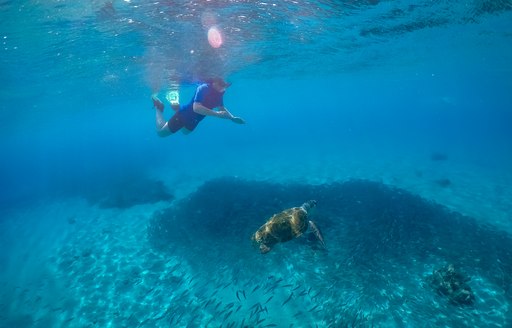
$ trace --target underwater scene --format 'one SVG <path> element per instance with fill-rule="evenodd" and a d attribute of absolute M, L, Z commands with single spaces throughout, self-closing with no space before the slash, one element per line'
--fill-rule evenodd
<path fill-rule="evenodd" d="M 217 327 L 227 328 L 314 327 L 512 327 L 512 0 L 431 1 L 335 0 L 277 0 L 273 2 L 242 0 L 0 0 L 0 328 Z"/>

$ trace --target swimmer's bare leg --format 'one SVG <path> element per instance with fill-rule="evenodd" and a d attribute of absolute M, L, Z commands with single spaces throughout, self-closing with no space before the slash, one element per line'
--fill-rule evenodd
<path fill-rule="evenodd" d="M 163 112 L 156 109 L 156 131 L 158 136 L 161 137 L 166 137 L 172 134 L 172 133 L 168 127 L 168 122 L 164 119 L 163 114 Z"/>
<path fill-rule="evenodd" d="M 163 111 L 164 107 L 163 103 L 158 99 L 156 95 L 153 95 L 152 98 L 155 109 L 156 115 L 156 127 L 157 135 L 161 137 L 165 137 L 170 135 L 173 133 L 169 130 L 168 126 L 168 123 L 165 119 L 163 115 Z"/>

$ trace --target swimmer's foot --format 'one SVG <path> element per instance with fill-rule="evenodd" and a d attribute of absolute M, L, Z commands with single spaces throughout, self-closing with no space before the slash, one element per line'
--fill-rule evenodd
<path fill-rule="evenodd" d="M 179 92 L 176 90 L 169 90 L 166 95 L 166 98 L 169 103 L 170 103 L 171 107 L 175 112 L 179 111 L 180 107 L 179 100 Z"/>
<path fill-rule="evenodd" d="M 155 108 L 161 112 L 163 112 L 164 108 L 164 105 L 157 96 L 154 95 L 150 98 L 152 98 L 153 104 Z"/>

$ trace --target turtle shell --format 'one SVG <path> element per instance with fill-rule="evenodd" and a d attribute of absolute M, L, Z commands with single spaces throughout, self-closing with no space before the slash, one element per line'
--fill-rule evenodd
<path fill-rule="evenodd" d="M 293 207 L 274 215 L 262 226 L 256 232 L 253 236 L 252 239 L 258 243 L 262 252 L 268 252 L 272 246 L 279 242 L 286 242 L 301 235 L 306 231 L 308 226 L 307 215 L 307 211 L 302 207 Z"/>

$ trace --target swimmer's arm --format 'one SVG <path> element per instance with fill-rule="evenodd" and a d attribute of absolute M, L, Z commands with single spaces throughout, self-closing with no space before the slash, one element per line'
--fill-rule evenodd
<path fill-rule="evenodd" d="M 219 106 L 219 111 L 215 111 L 208 108 L 204 106 L 200 103 L 198 102 L 194 102 L 193 104 L 193 108 L 194 112 L 202 115 L 209 116 L 213 116 L 226 119 L 229 119 L 235 123 L 240 124 L 245 124 L 245 122 L 242 118 L 234 116 L 224 107 L 223 106 Z"/>
<path fill-rule="evenodd" d="M 223 112 L 227 112 L 231 117 L 232 118 L 234 117 L 228 110 L 227 108 L 223 106 L 219 106 L 218 109 L 218 111 Z"/>
<path fill-rule="evenodd" d="M 198 114 L 206 116 L 213 116 L 223 118 L 229 118 L 229 119 L 233 117 L 230 112 L 224 111 L 216 111 L 212 110 L 207 107 L 203 106 L 200 102 L 196 102 L 192 105 L 192 109 Z"/>
<path fill-rule="evenodd" d="M 207 116 L 211 116 L 228 119 L 232 119 L 234 117 L 223 107 L 219 107 L 220 111 L 215 111 L 204 106 L 200 103 L 198 102 L 194 102 L 193 105 L 193 111 L 198 114 Z"/>

